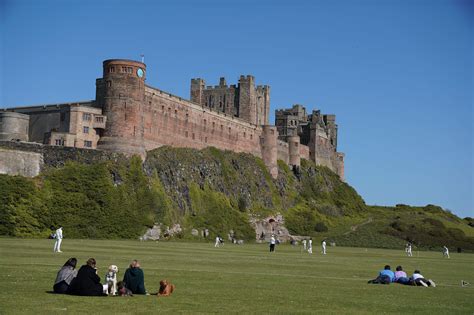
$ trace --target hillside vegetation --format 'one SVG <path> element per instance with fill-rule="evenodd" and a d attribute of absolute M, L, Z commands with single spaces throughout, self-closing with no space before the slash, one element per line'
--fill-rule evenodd
<path fill-rule="evenodd" d="M 211 237 L 217 234 L 225 235 L 232 229 L 238 239 L 255 240 L 255 233 L 249 222 L 250 218 L 258 219 L 279 213 L 283 215 L 286 226 L 291 234 L 311 236 L 317 239 L 328 238 L 340 245 L 390 247 L 400 247 L 408 240 L 423 248 L 434 248 L 445 245 L 474 250 L 473 229 L 468 220 L 462 220 L 436 206 L 412 207 L 401 205 L 394 207 L 367 207 L 363 200 L 351 186 L 339 180 L 338 176 L 328 169 L 303 160 L 299 171 L 293 171 L 283 162 L 279 161 L 279 175 L 277 179 L 272 179 L 261 159 L 248 154 L 241 154 L 209 148 L 200 150 L 163 147 L 148 153 L 147 159 L 144 164 L 137 156 L 128 160 L 97 162 L 90 164 L 70 162 L 59 168 L 50 168 L 34 179 L 15 176 L 0 175 L 0 235 L 44 237 L 48 235 L 52 226 L 63 225 L 69 238 L 137 238 L 156 222 L 169 226 L 178 223 L 185 229 L 176 236 L 182 238 L 192 238 L 191 229 L 209 229 Z"/>

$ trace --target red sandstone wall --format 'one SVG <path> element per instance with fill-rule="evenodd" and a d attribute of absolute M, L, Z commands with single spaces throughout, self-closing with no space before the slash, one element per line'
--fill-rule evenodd
<path fill-rule="evenodd" d="M 165 145 L 176 147 L 189 147 L 199 149 L 209 146 L 240 152 L 246 152 L 261 157 L 260 138 L 262 132 L 261 128 L 251 125 L 233 117 L 211 111 L 189 101 L 154 88 L 146 87 L 145 92 L 144 117 L 144 135 L 146 151 Z"/>
<path fill-rule="evenodd" d="M 289 162 L 289 148 L 288 143 L 281 140 L 278 140 L 277 143 L 278 148 L 277 153 L 278 159 L 284 161 L 287 165 Z"/>
<path fill-rule="evenodd" d="M 299 146 L 300 151 L 300 155 L 302 159 L 304 159 L 309 160 L 310 158 L 309 147 L 305 145 L 301 144 Z"/>

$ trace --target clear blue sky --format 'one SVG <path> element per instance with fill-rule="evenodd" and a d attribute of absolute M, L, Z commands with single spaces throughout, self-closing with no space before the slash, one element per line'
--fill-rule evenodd
<path fill-rule="evenodd" d="M 0 0 L 0 107 L 95 99 L 95 78 L 101 76 L 102 61 L 111 58 L 139 59 L 140 54 L 146 54 L 148 84 L 188 98 L 190 77 L 202 77 L 210 84 L 217 84 L 219 76 L 225 76 L 228 83 L 236 83 L 239 74 L 254 74 L 258 84 L 270 84 L 272 111 L 298 103 L 308 108 L 336 114 L 339 127 L 339 150 L 346 153 L 346 177 L 369 204 L 388 205 L 403 203 L 414 205 L 437 204 L 462 216 L 474 216 L 473 185 L 473 40 L 474 1 L 438 0 L 374 1 L 222 1 L 72 1 L 32 0 L 26 1 Z"/>

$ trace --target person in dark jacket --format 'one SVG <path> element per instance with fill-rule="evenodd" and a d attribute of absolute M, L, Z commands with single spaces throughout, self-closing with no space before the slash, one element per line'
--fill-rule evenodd
<path fill-rule="evenodd" d="M 72 281 L 68 291 L 68 293 L 72 295 L 89 296 L 104 296 L 108 295 L 103 292 L 103 286 L 100 281 L 100 278 L 97 274 L 96 269 L 96 260 L 93 258 L 89 258 L 86 265 L 81 266 L 77 274 L 76 278 Z"/>
<path fill-rule="evenodd" d="M 70 285 L 72 281 L 76 276 L 77 274 L 77 270 L 75 270 L 76 265 L 77 263 L 77 259 L 75 258 L 70 258 L 63 266 L 59 271 L 56 278 L 53 288 L 54 292 L 57 293 L 63 294 L 67 292 Z"/>
<path fill-rule="evenodd" d="M 147 294 L 144 284 L 144 275 L 143 271 L 140 267 L 139 261 L 135 260 L 130 264 L 130 266 L 126 271 L 124 275 L 123 281 L 126 287 L 131 290 L 133 294 Z"/>

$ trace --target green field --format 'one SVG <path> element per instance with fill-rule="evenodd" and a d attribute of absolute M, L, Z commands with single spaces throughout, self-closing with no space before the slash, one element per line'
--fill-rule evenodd
<path fill-rule="evenodd" d="M 0 238 L 0 265 L 1 269 L 0 294 L 0 314 L 37 313 L 149 313 L 168 312 L 191 313 L 412 313 L 474 314 L 474 286 L 461 288 L 460 283 L 462 279 L 474 284 L 474 255 L 453 253 L 450 259 L 443 259 L 440 252 L 414 252 L 415 257 L 405 257 L 403 251 L 376 249 L 329 247 L 327 256 L 321 255 L 316 247 L 313 255 L 301 252 L 300 248 L 284 245 L 277 246 L 275 253 L 270 254 L 266 245 L 251 244 L 242 246 L 229 244 L 215 249 L 211 243 L 77 240 L 65 239 L 62 247 L 63 253 L 52 253 L 53 240 L 42 240 Z M 132 259 L 139 259 L 145 274 L 145 284 L 149 292 L 157 292 L 159 279 L 168 279 L 176 285 L 176 292 L 169 298 L 159 298 L 152 296 L 114 297 L 81 297 L 50 294 L 57 270 L 70 257 L 77 257 L 81 265 L 90 257 L 96 258 L 100 275 L 103 280 L 108 264 L 119 265 L 119 279 Z M 367 280 L 375 277 L 378 270 L 388 263 L 394 267 L 400 263 L 408 273 L 419 267 L 423 275 L 436 281 L 437 288 L 412 287 L 395 284 L 387 285 L 368 285 Z"/>

